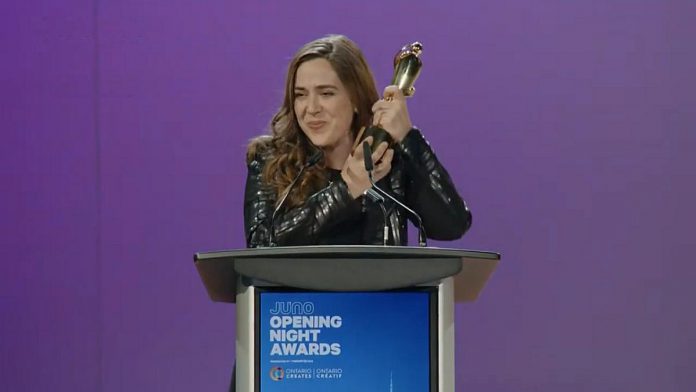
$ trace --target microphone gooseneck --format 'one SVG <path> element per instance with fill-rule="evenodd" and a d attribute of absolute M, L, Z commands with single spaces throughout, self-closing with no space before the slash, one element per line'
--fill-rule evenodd
<path fill-rule="evenodd" d="M 373 186 L 365 191 L 365 195 L 373 201 L 378 204 L 382 211 L 384 223 L 383 228 L 383 245 L 386 246 L 388 241 L 389 228 L 388 223 L 388 213 L 384 205 L 385 198 L 372 188 L 375 187 L 372 177 L 372 172 L 374 168 L 373 162 L 371 156 L 371 147 L 365 140 L 362 145 L 364 157 L 364 164 L 367 171 L 370 182 Z"/>
<path fill-rule="evenodd" d="M 374 165 L 372 159 L 370 147 L 367 142 L 363 142 L 363 147 L 365 167 L 368 172 L 368 177 L 372 187 L 367 190 L 366 193 L 369 197 L 371 191 L 376 193 L 389 199 L 409 213 L 416 221 L 418 228 L 419 238 L 418 242 L 420 247 L 427 247 L 427 238 L 424 226 L 423 225 L 421 217 L 413 210 L 385 191 L 378 187 L 375 183 L 371 172 L 374 170 Z M 386 233 L 387 218 L 385 214 L 385 235 Z"/>
<path fill-rule="evenodd" d="M 287 188 L 280 201 L 273 212 L 270 223 L 268 243 L 268 247 L 273 247 L 278 245 L 275 242 L 275 229 L 274 222 L 276 217 L 278 213 L 285 203 L 290 193 L 306 169 L 313 166 L 321 160 L 323 156 L 323 152 L 320 150 L 318 150 L 309 157 L 307 161 L 301 168 L 299 172 Z"/>

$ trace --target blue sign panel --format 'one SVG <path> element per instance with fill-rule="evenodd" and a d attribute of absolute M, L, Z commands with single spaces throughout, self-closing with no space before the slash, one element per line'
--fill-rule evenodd
<path fill-rule="evenodd" d="M 257 330 L 259 339 L 259 383 L 261 392 L 315 392 L 395 391 L 430 392 L 431 338 L 430 291 L 359 293 L 333 293 L 264 291 L 259 294 L 259 313 Z"/>

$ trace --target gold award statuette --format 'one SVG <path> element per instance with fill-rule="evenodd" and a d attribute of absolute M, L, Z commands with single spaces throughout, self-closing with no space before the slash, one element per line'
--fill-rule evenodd
<path fill-rule="evenodd" d="M 422 66 L 422 62 L 420 58 L 423 48 L 422 44 L 418 42 L 414 42 L 401 48 L 396 54 L 394 58 L 394 73 L 391 84 L 397 86 L 402 92 L 405 97 L 412 97 L 415 91 L 414 84 L 420 73 Z M 373 136 L 373 142 L 371 146 L 373 151 L 384 141 L 388 142 L 390 146 L 394 143 L 392 137 L 382 128 L 378 125 L 360 130 L 357 140 L 360 141 L 369 136 Z M 391 96 L 385 99 L 390 100 Z"/>
<path fill-rule="evenodd" d="M 422 62 L 419 56 L 423 51 L 422 43 L 415 42 L 410 45 L 405 46 L 394 56 L 394 75 L 392 80 L 392 84 L 397 86 L 403 93 L 407 97 L 411 97 L 415 92 L 414 84 L 420 73 L 422 66 Z"/>

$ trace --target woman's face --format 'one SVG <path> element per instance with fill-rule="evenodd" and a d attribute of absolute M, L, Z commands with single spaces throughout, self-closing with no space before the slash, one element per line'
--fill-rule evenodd
<path fill-rule="evenodd" d="M 326 150 L 333 150 L 337 148 L 348 148 L 352 147 L 353 137 L 350 130 L 353 118 L 354 111 L 348 92 L 329 62 L 322 58 L 316 58 L 303 63 L 297 68 L 294 90 L 295 99 L 294 104 L 294 111 L 301 129 L 314 145 Z"/>

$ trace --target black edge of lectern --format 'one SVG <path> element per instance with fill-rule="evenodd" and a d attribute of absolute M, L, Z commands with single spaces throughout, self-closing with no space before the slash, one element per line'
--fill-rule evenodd
<path fill-rule="evenodd" d="M 271 284 L 303 289 L 325 291 L 381 291 L 434 282 L 450 276 L 455 276 L 455 298 L 459 301 L 470 301 L 476 298 L 500 260 L 499 253 L 439 248 L 391 247 L 362 245 L 346 246 L 330 246 L 305 246 L 243 249 L 214 252 L 202 252 L 194 254 L 194 262 L 211 299 L 220 302 L 236 302 L 238 276 Z"/>

